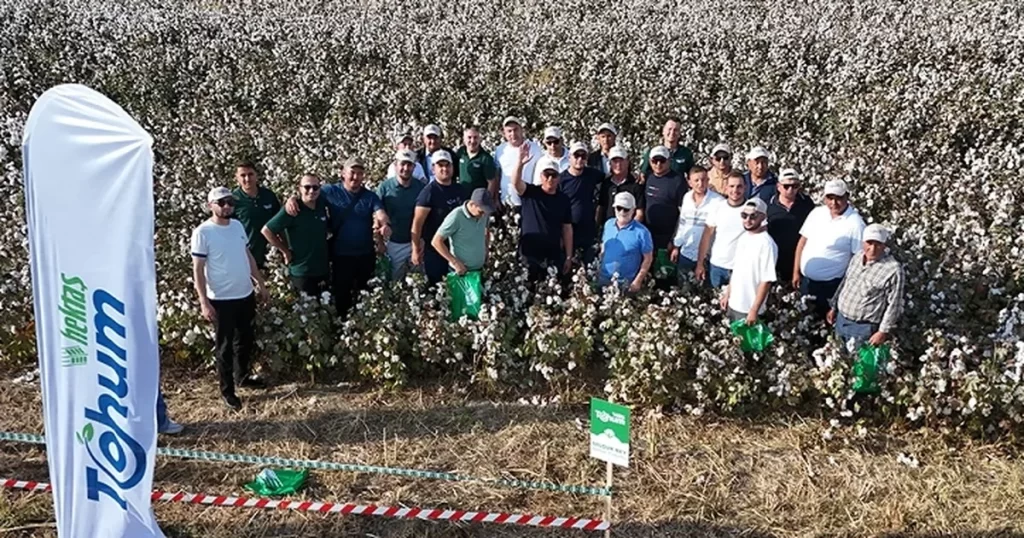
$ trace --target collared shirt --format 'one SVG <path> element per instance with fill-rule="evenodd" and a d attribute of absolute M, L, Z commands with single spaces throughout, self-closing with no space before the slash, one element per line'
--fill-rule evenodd
<path fill-rule="evenodd" d="M 708 216 L 711 209 L 717 201 L 725 199 L 720 195 L 709 189 L 698 206 L 695 201 L 694 191 L 690 190 L 684 196 L 679 216 L 677 230 L 673 241 L 674 245 L 680 249 L 680 255 L 692 261 L 697 261 L 700 242 L 705 229 Z"/>
<path fill-rule="evenodd" d="M 632 175 L 627 175 L 622 182 L 616 183 L 611 176 L 607 178 L 602 182 L 599 195 L 598 204 L 600 211 L 598 218 L 599 225 L 602 226 L 607 219 L 615 216 L 613 205 L 615 196 L 619 193 L 623 192 L 627 192 L 633 195 L 638 210 L 645 210 L 646 206 L 645 189 L 644 185 L 638 184 Z"/>
<path fill-rule="evenodd" d="M 485 215 L 478 218 L 472 217 L 467 208 L 467 204 L 463 203 L 460 207 L 450 212 L 445 218 L 437 232 L 439 236 L 449 240 L 451 253 L 471 271 L 482 269 L 486 258 L 486 236 L 489 217 Z"/>
<path fill-rule="evenodd" d="M 247 237 L 249 248 L 259 267 L 264 267 L 267 250 L 267 242 L 262 233 L 262 228 L 281 208 L 278 198 L 272 191 L 259 185 L 256 197 L 251 197 L 240 188 L 236 188 L 231 192 L 236 203 L 233 218 L 238 220 L 242 225 Z"/>
<path fill-rule="evenodd" d="M 410 180 L 409 185 L 403 187 L 397 178 L 388 178 L 378 186 L 376 193 L 380 199 L 389 218 L 392 234 L 389 240 L 396 243 L 407 244 L 411 242 L 411 228 L 417 200 L 420 192 L 426 187 L 425 181 L 414 178 Z"/>
<path fill-rule="evenodd" d="M 619 227 L 615 218 L 611 218 L 604 225 L 602 237 L 602 255 L 600 265 L 600 282 L 603 286 L 612 280 L 613 275 L 618 274 L 618 282 L 628 285 L 636 276 L 641 268 L 644 255 L 652 253 L 654 249 L 653 240 L 649 231 L 644 225 L 634 220 L 622 228 Z"/>
<path fill-rule="evenodd" d="M 604 176 L 608 176 L 611 173 L 610 168 L 610 162 L 606 155 L 599 149 L 590 153 L 587 160 L 587 166 L 598 170 L 602 172 Z"/>
<path fill-rule="evenodd" d="M 417 150 L 417 161 L 423 171 L 428 182 L 433 181 L 434 179 L 432 164 L 432 156 L 433 152 L 428 153 L 424 147 Z M 437 151 L 447 151 L 452 158 L 455 159 L 455 152 L 450 148 L 442 146 Z M 457 172 L 456 168 L 453 172 L 453 178 Z"/>
<path fill-rule="evenodd" d="M 301 277 L 319 277 L 329 275 L 329 260 L 327 240 L 328 224 L 327 204 L 322 197 L 317 197 L 314 208 L 310 208 L 306 203 L 299 202 L 299 214 L 293 217 L 283 208 L 267 222 L 266 227 L 276 234 L 283 236 L 292 254 L 292 260 L 289 266 L 289 275 Z"/>
<path fill-rule="evenodd" d="M 694 163 L 694 157 L 692 151 L 687 147 L 679 143 L 674 150 L 670 149 L 669 163 L 671 170 L 686 179 L 690 169 Z M 641 171 L 645 177 L 649 176 L 652 172 L 650 165 L 649 158 L 650 148 L 642 155 L 640 166 Z"/>
<path fill-rule="evenodd" d="M 372 254 L 374 249 L 373 236 L 374 213 L 379 210 L 383 210 L 383 205 L 378 195 L 362 186 L 356 193 L 351 193 L 341 183 L 333 183 L 322 186 L 320 197 L 327 203 L 329 214 L 329 221 L 333 236 L 331 243 L 331 256 L 359 256 Z"/>
<path fill-rule="evenodd" d="M 475 155 L 470 156 L 467 148 L 463 146 L 458 149 L 453 157 L 457 163 L 457 180 L 465 192 L 465 198 L 469 198 L 474 190 L 478 188 L 488 188 L 488 183 L 497 176 L 497 166 L 494 159 L 490 153 L 480 147 Z"/>
<path fill-rule="evenodd" d="M 708 170 L 709 184 L 709 188 L 715 192 L 723 196 L 726 196 L 725 187 L 726 189 L 728 175 L 731 171 L 722 172 L 716 168 L 713 167 Z"/>
<path fill-rule="evenodd" d="M 419 162 L 414 163 L 413 178 L 425 183 L 428 180 L 425 172 Z M 394 161 L 389 166 L 387 170 L 385 179 L 397 178 L 397 171 Z"/>
<path fill-rule="evenodd" d="M 773 196 L 769 203 L 767 212 L 768 232 L 776 243 L 778 247 L 778 255 L 777 272 L 780 279 L 786 282 L 791 281 L 794 262 L 795 251 L 800 235 L 800 230 L 808 216 L 815 206 L 810 197 L 800 191 L 791 207 L 788 208 L 780 203 L 778 195 Z"/>
<path fill-rule="evenodd" d="M 750 171 L 744 172 L 744 178 L 747 188 L 747 194 L 746 199 L 757 197 L 768 203 L 777 192 L 777 185 L 778 181 L 775 173 L 769 170 L 761 184 L 754 186 Z"/>
<path fill-rule="evenodd" d="M 878 260 L 869 263 L 862 254 L 855 257 L 850 261 L 846 274 L 836 293 L 833 304 L 844 317 L 854 322 L 868 322 L 878 324 L 880 331 L 888 333 L 896 327 L 903 311 L 903 298 L 904 276 L 903 270 L 898 261 L 887 252 Z"/>
<path fill-rule="evenodd" d="M 500 176 L 500 197 L 503 202 L 515 206 L 521 206 L 521 198 L 512 186 L 512 175 L 519 160 L 519 147 L 513 147 L 508 142 L 504 142 L 495 149 L 494 156 Z M 529 144 L 529 151 L 532 157 L 529 162 L 523 165 L 522 174 L 522 179 L 525 183 L 529 184 L 534 176 L 534 171 L 537 161 L 542 157 L 543 151 L 539 143 L 534 140 L 526 140 L 522 143 Z"/>
<path fill-rule="evenodd" d="M 809 279 L 817 281 L 826 281 L 842 278 L 852 256 L 859 253 L 862 248 L 861 238 L 865 225 L 862 218 L 852 205 L 848 205 L 843 214 L 837 217 L 832 216 L 828 207 L 820 205 L 811 211 L 800 230 L 800 234 L 806 238 L 800 261 L 800 272 Z"/>

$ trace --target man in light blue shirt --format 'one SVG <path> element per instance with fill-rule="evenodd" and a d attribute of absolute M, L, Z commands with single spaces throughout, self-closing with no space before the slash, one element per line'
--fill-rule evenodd
<path fill-rule="evenodd" d="M 616 217 L 607 220 L 603 230 L 600 262 L 599 285 L 603 287 L 609 285 L 613 280 L 621 287 L 627 287 L 628 292 L 634 293 L 640 290 L 644 280 L 648 274 L 653 261 L 654 243 L 650 232 L 645 226 L 635 220 L 636 202 L 632 194 L 625 192 L 616 194 L 613 205 Z"/>

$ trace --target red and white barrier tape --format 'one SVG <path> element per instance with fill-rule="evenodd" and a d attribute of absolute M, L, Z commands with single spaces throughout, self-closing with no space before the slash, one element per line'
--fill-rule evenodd
<path fill-rule="evenodd" d="M 220 506 L 290 510 L 308 512 L 333 513 L 400 518 L 526 525 L 541 527 L 575 529 L 590 531 L 607 530 L 610 526 L 609 522 L 591 519 L 571 518 L 490 512 L 475 512 L 455 510 L 392 507 L 346 503 L 331 503 L 303 501 L 276 500 L 261 498 L 249 498 L 186 493 L 169 493 L 156 490 L 152 495 L 152 501 L 174 502 Z M 32 491 L 49 491 L 51 484 L 0 478 L 2 488 Z"/>

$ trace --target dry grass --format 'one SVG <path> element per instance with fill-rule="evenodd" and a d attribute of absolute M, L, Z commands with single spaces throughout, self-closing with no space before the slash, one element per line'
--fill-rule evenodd
<path fill-rule="evenodd" d="M 934 433 L 920 432 L 823 442 L 818 421 L 743 422 L 671 416 L 642 418 L 634 428 L 633 468 L 618 471 L 614 535 L 623 537 L 690 536 L 810 537 L 837 536 L 1019 536 L 1024 527 L 1024 462 L 1005 446 L 963 441 L 954 447 Z M 173 417 L 188 426 L 183 436 L 160 439 L 165 446 L 451 471 L 481 476 L 552 480 L 563 483 L 601 485 L 604 465 L 587 457 L 587 434 L 575 421 L 587 418 L 584 404 L 539 407 L 475 400 L 446 389 L 417 389 L 391 395 L 335 387 L 283 385 L 262 393 L 248 392 L 244 411 L 234 414 L 219 404 L 212 375 L 178 376 L 163 381 Z M 163 504 L 157 504 L 157 517 L 170 537 L 351 536 L 428 537 L 584 536 L 585 532 L 417 522 Z M 561 516 L 601 517 L 602 500 L 594 497 L 336 472 L 314 472 L 305 499 L 524 512 Z M 259 467 L 158 458 L 155 483 L 160 489 L 229 494 L 244 494 L 241 485 L 259 472 Z M 0 536 L 54 536 L 48 496 L 0 492 Z M 42 432 L 38 385 L 9 385 L 0 398 L 0 430 Z M 43 447 L 1 443 L 0 475 L 22 479 L 47 480 Z M 900 452 L 916 455 L 922 466 L 915 470 L 895 461 Z"/>

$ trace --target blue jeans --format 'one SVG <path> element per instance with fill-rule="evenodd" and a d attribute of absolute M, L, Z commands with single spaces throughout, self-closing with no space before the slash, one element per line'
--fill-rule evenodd
<path fill-rule="evenodd" d="M 804 275 L 801 279 L 801 294 L 806 295 L 813 296 L 814 311 L 818 317 L 823 319 L 830 308 L 829 302 L 833 297 L 842 281 L 842 278 L 824 281 L 811 280 Z"/>
<path fill-rule="evenodd" d="M 710 266 L 709 279 L 710 285 L 715 288 L 720 288 L 728 285 L 731 277 L 732 270 L 719 267 L 712 264 Z"/>
<path fill-rule="evenodd" d="M 878 325 L 868 322 L 856 322 L 849 320 L 839 312 L 837 310 L 835 322 L 835 332 L 841 341 L 844 347 L 849 350 L 851 339 L 853 344 L 852 351 L 854 352 L 867 342 L 870 338 L 878 329 Z"/>
<path fill-rule="evenodd" d="M 169 421 L 167 414 L 167 407 L 161 391 L 158 391 L 156 405 L 157 432 L 164 430 Z"/>

